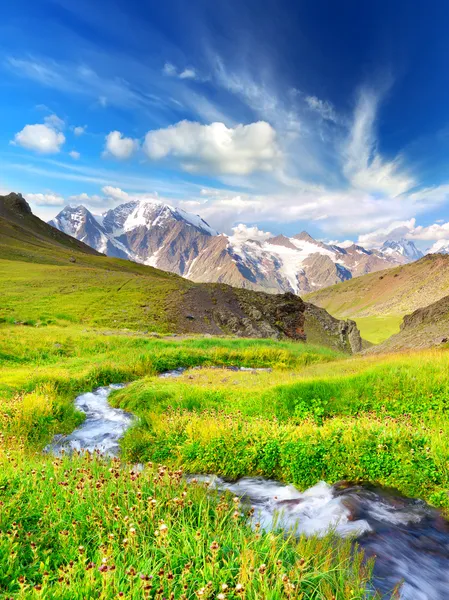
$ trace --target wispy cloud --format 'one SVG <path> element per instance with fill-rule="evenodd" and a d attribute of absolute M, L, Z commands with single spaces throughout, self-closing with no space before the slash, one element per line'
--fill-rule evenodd
<path fill-rule="evenodd" d="M 145 107 L 154 104 L 162 99 L 153 98 L 139 90 L 125 79 L 120 77 L 110 78 L 99 75 L 95 70 L 84 64 L 65 63 L 47 59 L 7 57 L 4 65 L 17 76 L 33 80 L 45 86 L 65 92 L 78 94 L 90 97 L 97 101 L 99 105 L 104 106 L 110 105 L 129 108 L 136 107 Z"/>
<path fill-rule="evenodd" d="M 339 118 L 332 104 L 326 100 L 322 100 L 314 96 L 306 96 L 305 101 L 309 108 L 313 111 L 317 113 L 322 119 L 334 122 L 335 123 L 339 122 Z"/>
<path fill-rule="evenodd" d="M 345 148 L 343 149 L 346 161 L 343 169 L 344 173 L 353 187 L 373 193 L 385 193 L 392 197 L 396 197 L 412 189 L 416 184 L 414 177 L 403 167 L 403 157 L 398 156 L 389 161 L 385 161 L 380 155 L 377 149 L 377 140 L 375 134 L 375 125 L 380 97 L 378 93 L 364 88 L 360 93 L 348 139 Z"/>
<path fill-rule="evenodd" d="M 166 62 L 163 67 L 162 72 L 165 76 L 178 78 L 182 80 L 185 79 L 196 80 L 200 78 L 196 70 L 192 67 L 187 67 L 180 70 L 170 62 Z"/>

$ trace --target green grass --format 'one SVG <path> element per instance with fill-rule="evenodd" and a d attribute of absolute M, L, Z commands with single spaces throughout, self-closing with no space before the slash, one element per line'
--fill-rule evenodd
<path fill-rule="evenodd" d="M 179 367 L 226 365 L 270 367 L 274 365 L 295 369 L 317 362 L 327 362 L 343 356 L 331 350 L 295 342 L 276 342 L 272 340 L 189 338 L 182 339 L 158 338 L 120 332 L 87 330 L 77 325 L 37 327 L 3 325 L 0 328 L 0 397 L 3 401 L 0 425 L 6 434 L 20 438 L 22 443 L 43 446 L 54 433 L 70 431 L 80 420 L 73 407 L 73 399 L 79 393 L 108 383 L 129 382 L 149 374 L 153 374 Z"/>
<path fill-rule="evenodd" d="M 235 373 L 217 370 L 190 371 L 177 380 L 163 380 L 152 377 L 140 380 L 111 396 L 113 403 L 136 413 L 140 418 L 139 424 L 126 435 L 123 444 L 126 458 L 133 461 L 165 461 L 193 472 L 212 472 L 233 478 L 251 474 L 284 480 L 304 489 L 323 479 L 332 482 L 342 479 L 375 481 L 398 489 L 408 495 L 422 497 L 434 504 L 449 509 L 449 501 L 446 491 L 449 487 L 449 449 L 444 441 L 449 433 L 449 352 L 440 350 L 377 358 L 367 357 L 307 366 L 298 370 L 277 369 L 272 373 Z"/>
<path fill-rule="evenodd" d="M 263 533 L 249 527 L 246 512 L 227 496 L 220 500 L 202 485 L 187 485 L 180 471 L 148 465 L 140 475 L 133 471 L 132 463 L 95 460 L 85 457 L 61 460 L 34 454 L 57 432 L 70 431 L 81 419 L 72 406 L 76 393 L 115 381 L 129 381 L 179 366 L 237 365 L 275 368 L 271 374 L 202 369 L 193 371 L 198 384 L 209 388 L 211 377 L 222 391 L 227 390 L 226 374 L 240 382 L 234 401 L 245 388 L 247 400 L 258 395 L 273 382 L 286 383 L 318 363 L 332 363 L 343 356 L 329 350 L 298 343 L 261 340 L 194 338 L 180 340 L 87 331 L 77 325 L 32 327 L 0 325 L 0 396 L 2 400 L 0 451 L 0 597 L 13 598 L 83 599 L 88 598 L 227 598 L 267 599 L 300 598 L 307 600 L 367 598 L 366 587 L 372 564 L 362 564 L 362 555 L 331 534 L 322 539 L 286 536 L 284 532 Z M 159 415 L 164 419 L 175 409 L 166 407 Z"/>
<path fill-rule="evenodd" d="M 396 315 L 361 317 L 353 317 L 360 331 L 362 338 L 374 344 L 378 344 L 384 341 L 393 335 L 399 332 L 401 323 L 404 315 Z"/>
<path fill-rule="evenodd" d="M 156 271 L 153 277 L 151 268 L 141 273 L 137 264 L 130 270 L 118 270 L 112 262 L 108 264 L 108 259 L 87 256 L 88 264 L 72 265 L 34 264 L 27 262 L 0 260 L 0 317 L 7 321 L 27 322 L 32 324 L 75 323 L 101 327 L 124 328 L 164 332 L 173 331 L 176 326 L 176 315 L 171 306 L 173 295 L 181 295 L 184 289 L 179 278 Z M 123 264 L 128 261 L 116 261 Z M 97 265 L 102 260 L 101 268 Z"/>
<path fill-rule="evenodd" d="M 0 596 L 4 598 L 43 598 L 51 600 L 83 600 L 87 598 L 110 600 L 122 597 L 131 600 L 143 598 L 192 599 L 197 598 L 267 600 L 298 598 L 314 600 L 361 600 L 368 597 L 365 591 L 371 568 L 362 564 L 362 554 L 352 550 L 350 541 L 345 542 L 328 535 L 322 539 L 287 536 L 282 532 L 265 533 L 249 527 L 247 510 L 228 495 L 219 498 L 202 484 L 187 484 L 180 471 L 171 471 L 165 467 L 147 466 L 141 474 L 115 461 L 108 463 L 86 457 L 62 460 L 26 459 L 13 455 L 2 461 L 0 480 Z"/>

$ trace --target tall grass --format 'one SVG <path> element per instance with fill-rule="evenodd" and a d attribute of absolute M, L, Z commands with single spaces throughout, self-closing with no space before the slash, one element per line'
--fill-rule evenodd
<path fill-rule="evenodd" d="M 248 525 L 248 509 L 227 494 L 219 497 L 202 484 L 187 484 L 181 472 L 151 465 L 138 472 L 115 461 L 107 462 L 88 457 L 61 460 L 29 459 L 24 463 L 21 456 L 12 456 L 7 460 L 3 459 L 0 480 L 0 597 L 18 598 L 44 598 L 49 600 L 99 598 L 110 600 L 122 597 L 131 600 L 143 598 L 174 599 L 229 599 L 244 598 L 248 600 L 301 598 L 311 600 L 360 600 L 368 597 L 366 590 L 372 564 L 362 565 L 362 554 L 351 549 L 350 541 L 345 542 L 328 535 L 322 539 L 286 536 L 281 532 L 267 533 Z"/>
<path fill-rule="evenodd" d="M 112 402 L 139 415 L 140 423 L 126 435 L 123 443 L 126 457 L 133 460 L 165 460 L 192 471 L 213 472 L 232 477 L 248 474 L 263 475 L 294 483 L 304 489 L 319 480 L 359 479 L 374 481 L 399 488 L 405 494 L 422 497 L 434 504 L 449 509 L 447 490 L 449 486 L 449 447 L 445 441 L 449 432 L 449 352 L 442 350 L 392 357 L 360 358 L 306 367 L 296 374 L 284 371 L 269 373 L 230 373 L 224 370 L 190 371 L 177 380 L 143 379 L 112 395 Z"/>
<path fill-rule="evenodd" d="M 110 383 L 130 382 L 136 379 L 179 367 L 223 365 L 294 368 L 300 369 L 317 362 L 327 362 L 341 356 L 330 350 L 292 342 L 277 343 L 270 340 L 192 339 L 163 339 L 134 335 L 112 335 L 94 331 L 87 331 L 77 326 L 34 328 L 0 325 L 0 397 L 3 401 L 0 416 L 0 427 L 8 438 L 20 439 L 25 446 L 42 447 L 56 433 L 69 432 L 83 418 L 74 410 L 73 399 L 77 394 Z"/>

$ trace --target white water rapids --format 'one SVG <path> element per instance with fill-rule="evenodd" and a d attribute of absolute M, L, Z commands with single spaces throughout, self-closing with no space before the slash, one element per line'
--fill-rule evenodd
<path fill-rule="evenodd" d="M 322 481 L 304 492 L 299 492 L 295 487 L 260 478 L 243 478 L 236 482 L 228 482 L 216 476 L 196 476 L 210 482 L 212 489 L 226 490 L 242 498 L 242 502 L 255 508 L 254 519 L 266 530 L 281 529 L 307 535 L 322 535 L 332 529 L 338 536 L 354 536 L 368 557 L 376 556 L 373 581 L 373 587 L 389 599 L 391 590 L 402 580 L 400 600 L 449 600 L 449 523 L 435 510 L 422 501 L 403 497 L 398 493 L 373 486 L 341 483 L 332 486 Z M 112 385 L 78 396 L 75 401 L 76 407 L 87 415 L 83 424 L 69 435 L 58 435 L 44 451 L 58 455 L 84 450 L 108 456 L 117 456 L 119 452 L 119 440 L 134 421 L 133 415 L 109 406 L 108 397 L 113 390 L 124 386 Z M 178 376 L 182 372 L 176 369 L 170 376 Z"/>
<path fill-rule="evenodd" d="M 47 446 L 44 451 L 59 456 L 63 453 L 70 454 L 74 451 L 86 450 L 92 453 L 97 452 L 105 456 L 115 456 L 120 452 L 119 441 L 134 420 L 133 416 L 123 410 L 114 408 L 108 403 L 108 397 L 112 391 L 125 386 L 117 384 L 113 384 L 78 396 L 75 400 L 75 407 L 85 415 L 85 419 L 82 424 L 69 435 L 56 435 L 52 443 Z"/>

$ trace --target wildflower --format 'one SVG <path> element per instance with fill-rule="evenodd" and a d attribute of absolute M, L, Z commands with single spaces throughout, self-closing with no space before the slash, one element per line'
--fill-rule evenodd
<path fill-rule="evenodd" d="M 227 591 L 229 586 L 225 583 L 224 582 L 221 586 L 222 591 Z"/>
<path fill-rule="evenodd" d="M 235 592 L 238 594 L 243 594 L 244 590 L 244 588 L 243 584 L 239 583 L 235 586 Z"/>
<path fill-rule="evenodd" d="M 213 541 L 210 546 L 210 550 L 213 552 L 217 552 L 220 546 L 219 545 L 217 541 Z"/>
<path fill-rule="evenodd" d="M 265 573 L 266 569 L 266 564 L 262 564 L 259 568 L 259 573 L 263 575 Z"/>
<path fill-rule="evenodd" d="M 166 535 L 168 532 L 168 526 L 164 523 L 162 523 L 159 527 L 160 534 L 162 535 Z"/>

